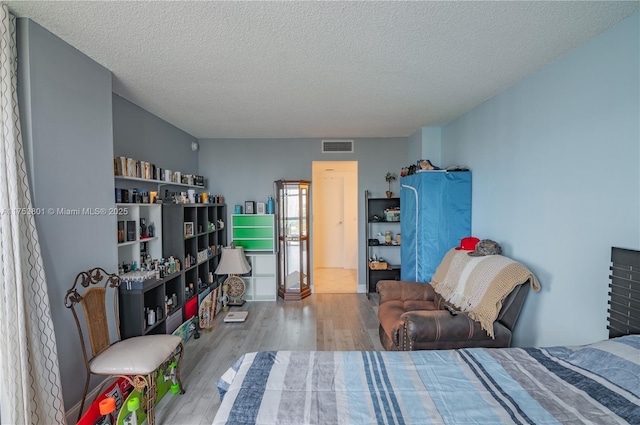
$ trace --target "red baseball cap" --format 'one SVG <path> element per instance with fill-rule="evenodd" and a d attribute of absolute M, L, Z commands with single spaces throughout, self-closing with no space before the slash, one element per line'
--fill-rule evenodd
<path fill-rule="evenodd" d="M 478 238 L 474 237 L 466 237 L 461 240 L 460 246 L 455 248 L 457 250 L 467 250 L 471 251 L 475 250 L 476 246 L 480 240 Z"/>

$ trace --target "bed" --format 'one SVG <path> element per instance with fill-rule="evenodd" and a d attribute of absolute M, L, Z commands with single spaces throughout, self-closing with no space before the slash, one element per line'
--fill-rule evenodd
<path fill-rule="evenodd" d="M 628 335 L 580 347 L 522 348 L 491 349 L 483 348 L 406 352 L 261 352 L 244 354 L 217 382 L 222 401 L 213 424 L 455 424 L 586 424 L 640 424 L 640 335 Z"/>
<path fill-rule="evenodd" d="M 222 404 L 214 419 L 213 425 L 285 424 L 456 424 L 640 424 L 640 325 L 635 314 L 639 311 L 637 283 L 640 278 L 640 264 L 618 267 L 614 260 L 610 297 L 610 339 L 583 346 L 562 346 L 542 348 L 468 348 L 464 349 L 398 352 L 320 352 L 277 351 L 248 353 L 241 356 L 217 382 Z"/>

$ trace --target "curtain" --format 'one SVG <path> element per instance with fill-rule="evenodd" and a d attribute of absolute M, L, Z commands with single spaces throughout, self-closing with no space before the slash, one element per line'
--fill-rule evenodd
<path fill-rule="evenodd" d="M 3 424 L 66 424 L 60 381 L 56 342 L 50 311 L 47 287 L 36 229 L 26 171 L 20 127 L 17 97 L 17 57 L 15 19 L 9 12 L 7 5 L 1 4 L 0 17 L 0 274 L 0 415 Z"/>

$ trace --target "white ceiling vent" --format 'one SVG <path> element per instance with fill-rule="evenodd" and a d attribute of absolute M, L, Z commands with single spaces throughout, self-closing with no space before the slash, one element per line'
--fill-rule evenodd
<path fill-rule="evenodd" d="M 353 148 L 354 140 L 322 140 L 322 153 L 354 153 Z"/>

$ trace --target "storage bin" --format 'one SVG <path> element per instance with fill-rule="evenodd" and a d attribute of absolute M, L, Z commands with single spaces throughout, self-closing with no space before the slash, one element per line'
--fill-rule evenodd
<path fill-rule="evenodd" d="M 371 262 L 370 260 L 369 264 L 369 268 L 372 270 L 386 270 L 388 267 L 388 263 L 386 262 Z"/>
<path fill-rule="evenodd" d="M 388 209 L 384 211 L 385 215 L 385 220 L 391 222 L 399 222 L 400 220 L 400 210 L 398 209 Z"/>
<path fill-rule="evenodd" d="M 198 297 L 193 297 L 185 303 L 185 317 L 187 320 L 190 319 L 195 316 L 198 315 Z"/>

